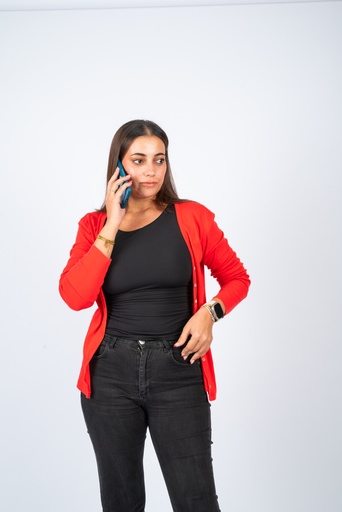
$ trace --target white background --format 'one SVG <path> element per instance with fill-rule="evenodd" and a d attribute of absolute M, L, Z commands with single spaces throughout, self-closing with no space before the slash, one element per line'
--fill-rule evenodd
<path fill-rule="evenodd" d="M 94 512 L 100 509 L 95 457 L 82 419 L 76 382 L 80 365 L 83 339 L 93 310 L 75 313 L 62 302 L 57 291 L 59 275 L 67 260 L 80 217 L 102 204 L 109 146 L 114 133 L 123 122 L 144 117 L 159 123 L 169 135 L 171 162 L 179 194 L 202 202 L 216 213 L 216 219 L 252 276 L 251 295 L 215 328 L 214 352 L 218 384 L 218 399 L 212 405 L 215 472 L 222 512 L 339 512 L 341 508 L 341 220 L 342 16 L 342 2 L 267 5 L 0 13 L 1 133 L 1 286 L 2 302 L 0 379 L 1 413 L 1 509 L 7 512 Z M 170 505 L 152 448 L 148 441 L 146 457 L 147 512 L 170 512 Z M 217 286 L 210 280 L 207 294 L 213 296 Z"/>

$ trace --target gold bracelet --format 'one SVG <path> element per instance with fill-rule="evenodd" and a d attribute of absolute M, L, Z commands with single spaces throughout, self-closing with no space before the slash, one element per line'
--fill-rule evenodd
<path fill-rule="evenodd" d="M 100 235 L 99 236 L 98 234 L 97 239 L 99 239 L 105 242 L 105 247 L 108 247 L 108 245 L 114 246 L 115 242 L 114 240 L 110 240 Z"/>

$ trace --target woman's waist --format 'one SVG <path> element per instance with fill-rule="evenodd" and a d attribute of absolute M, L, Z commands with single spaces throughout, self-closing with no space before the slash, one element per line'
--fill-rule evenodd
<path fill-rule="evenodd" d="M 175 288 L 155 289 L 151 288 L 142 290 L 140 289 L 116 295 L 105 294 L 108 316 L 119 318 L 126 318 L 128 321 L 138 319 L 144 320 L 146 318 L 150 321 L 154 319 L 164 318 L 165 319 L 176 319 L 180 317 L 190 317 L 192 300 L 187 288 Z"/>
<path fill-rule="evenodd" d="M 189 313 L 185 311 L 176 315 L 172 314 L 166 314 L 158 308 L 153 311 L 146 312 L 146 308 L 142 308 L 141 313 L 127 316 L 123 313 L 119 314 L 117 310 L 108 310 L 108 315 L 107 319 L 106 332 L 129 339 L 140 339 L 145 340 L 166 339 L 177 340 L 184 326 L 190 317 Z"/>

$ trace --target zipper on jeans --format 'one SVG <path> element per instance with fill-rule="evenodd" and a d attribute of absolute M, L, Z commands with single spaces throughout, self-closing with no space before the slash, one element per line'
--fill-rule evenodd
<path fill-rule="evenodd" d="M 141 352 L 142 352 L 144 346 L 146 342 L 142 340 L 138 340 L 138 347 Z"/>

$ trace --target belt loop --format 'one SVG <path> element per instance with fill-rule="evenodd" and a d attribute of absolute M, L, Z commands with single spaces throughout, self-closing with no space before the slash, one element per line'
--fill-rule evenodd
<path fill-rule="evenodd" d="M 111 337 L 111 341 L 110 339 L 109 345 L 110 349 L 113 349 L 114 348 L 116 343 L 118 339 L 117 337 Z"/>
<path fill-rule="evenodd" d="M 164 347 L 164 348 L 168 350 L 172 348 L 173 343 L 170 341 L 166 340 L 162 340 Z"/>

